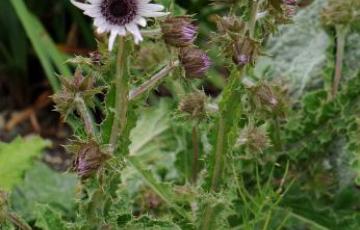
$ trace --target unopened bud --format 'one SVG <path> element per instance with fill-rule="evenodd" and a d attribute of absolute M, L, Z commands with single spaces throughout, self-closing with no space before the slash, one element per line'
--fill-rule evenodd
<path fill-rule="evenodd" d="M 221 33 L 233 32 L 234 33 L 240 33 L 245 27 L 245 23 L 242 21 L 237 17 L 231 16 L 227 16 L 221 17 L 217 16 L 216 18 L 216 22 L 218 30 Z"/>
<path fill-rule="evenodd" d="M 344 0 L 340 1 L 336 0 L 329 0 L 327 5 L 323 10 L 321 13 L 321 18 L 322 22 L 326 25 L 332 26 L 337 25 L 347 25 L 358 22 L 360 19 L 360 14 L 358 13 L 360 9 L 360 1 L 356 0 Z"/>
<path fill-rule="evenodd" d="M 182 48 L 180 52 L 179 59 L 186 72 L 186 76 L 190 78 L 201 78 L 207 71 L 210 67 L 211 63 L 210 59 L 206 53 L 200 49 L 194 48 Z"/>
<path fill-rule="evenodd" d="M 76 150 L 76 156 L 73 162 L 73 171 L 75 171 L 81 179 L 86 179 L 96 173 L 106 160 L 110 158 L 110 153 L 103 151 L 98 144 L 94 141 L 90 141 L 89 143 L 77 143 L 71 147 Z"/>
<path fill-rule="evenodd" d="M 275 94 L 270 86 L 264 83 L 261 83 L 257 85 L 252 87 L 249 89 L 254 97 L 254 99 L 258 101 L 259 103 L 260 104 L 267 107 L 273 108 L 277 107 L 278 103 L 278 99 L 277 99 Z"/>
<path fill-rule="evenodd" d="M 247 64 L 252 64 L 256 61 L 255 60 L 259 53 L 259 43 L 247 37 L 243 38 L 241 38 L 236 41 L 233 45 L 233 62 L 239 66 L 243 66 Z"/>
<path fill-rule="evenodd" d="M 102 92 L 103 87 L 95 87 L 95 80 L 92 76 L 85 77 L 81 74 L 80 70 L 77 70 L 72 78 L 61 77 L 60 80 L 62 84 L 62 89 L 51 97 L 56 104 L 55 109 L 57 111 L 65 118 L 73 111 L 76 106 L 75 103 L 75 98 L 79 95 L 85 102 L 90 108 L 94 105 L 92 100 L 95 95 Z"/>
<path fill-rule="evenodd" d="M 297 5 L 297 0 L 283 0 L 283 3 L 287 5 Z"/>
<path fill-rule="evenodd" d="M 91 60 L 92 64 L 98 65 L 102 65 L 103 64 L 102 61 L 102 57 L 100 53 L 101 52 L 95 51 L 90 53 L 89 52 L 89 56 Z"/>
<path fill-rule="evenodd" d="M 179 104 L 179 109 L 180 111 L 190 115 L 191 117 L 195 118 L 199 118 L 204 117 L 205 113 L 205 110 L 206 96 L 202 91 L 198 91 L 193 93 L 189 94 L 182 99 Z"/>
<path fill-rule="evenodd" d="M 190 17 L 184 16 L 180 16 L 176 17 L 170 17 L 165 20 L 162 24 L 161 26 L 164 40 L 168 44 L 177 47 L 183 47 L 190 46 L 195 40 L 197 36 L 197 28 L 196 26 L 192 24 L 192 20 Z"/>
<path fill-rule="evenodd" d="M 250 94 L 249 98 L 255 108 L 259 108 L 260 110 L 269 112 L 277 115 L 281 117 L 284 117 L 286 113 L 287 107 L 286 97 L 283 90 L 279 87 L 266 82 L 259 82 L 259 83 L 248 88 Z"/>
<path fill-rule="evenodd" d="M 244 146 L 250 150 L 252 152 L 257 153 L 261 153 L 267 148 L 271 146 L 266 130 L 262 127 L 255 127 L 254 125 L 250 124 L 250 125 L 244 128 L 240 133 L 237 143 L 238 146 Z"/>

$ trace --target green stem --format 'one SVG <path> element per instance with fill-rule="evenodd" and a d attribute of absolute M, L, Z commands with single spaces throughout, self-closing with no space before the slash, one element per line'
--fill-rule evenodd
<path fill-rule="evenodd" d="M 346 36 L 348 32 L 348 28 L 347 26 L 337 25 L 336 28 L 336 63 L 334 81 L 332 91 L 332 99 L 336 96 L 339 86 L 341 78 L 343 65 L 344 54 L 345 46 L 345 42 Z"/>
<path fill-rule="evenodd" d="M 136 157 L 128 157 L 127 160 L 135 170 L 135 171 L 141 175 L 144 181 L 162 200 L 170 207 L 181 216 L 185 219 L 191 222 L 191 217 L 184 211 L 182 207 L 178 206 L 175 201 L 176 195 L 175 193 L 174 193 L 169 189 L 156 181 L 156 180 L 150 171 L 146 170 L 144 170 L 144 166 L 140 163 Z"/>
<path fill-rule="evenodd" d="M 82 99 L 78 94 L 75 99 L 75 102 L 77 110 L 80 115 L 80 116 L 83 121 L 85 126 L 85 130 L 88 135 L 88 136 L 96 138 L 96 131 L 92 116 L 91 115 L 83 99 Z"/>
<path fill-rule="evenodd" d="M 250 19 L 248 25 L 249 35 L 251 39 L 254 39 L 255 37 L 256 22 L 257 18 L 258 9 L 259 5 L 259 1 L 258 0 L 254 0 L 252 1 L 251 12 Z"/>
<path fill-rule="evenodd" d="M 197 124 L 194 124 L 192 130 L 192 136 L 193 154 L 192 171 L 192 182 L 195 184 L 197 180 L 198 169 L 199 153 L 199 146 L 198 133 Z"/>
<path fill-rule="evenodd" d="M 281 151 L 282 149 L 281 132 L 280 122 L 278 117 L 276 116 L 272 119 L 274 119 L 274 145 L 275 149 Z"/>
<path fill-rule="evenodd" d="M 176 62 L 171 62 L 163 68 L 157 73 L 152 76 L 152 77 L 137 88 L 133 90 L 130 91 L 129 95 L 129 99 L 130 101 L 135 99 L 144 93 L 155 87 L 158 83 L 162 80 L 175 68 L 179 65 L 179 61 L 174 61 Z"/>
<path fill-rule="evenodd" d="M 126 42 L 124 37 L 120 37 L 119 45 L 118 49 L 116 74 L 115 83 L 116 87 L 115 110 L 115 114 L 113 124 L 111 130 L 110 143 L 116 151 L 118 140 L 122 133 L 125 128 L 127 121 L 127 116 L 129 100 L 129 86 L 128 79 L 129 81 L 128 66 L 128 47 L 126 47 Z"/>
<path fill-rule="evenodd" d="M 219 121 L 218 131 L 216 148 L 215 157 L 215 162 L 214 169 L 211 181 L 211 190 L 216 192 L 218 189 L 219 182 L 221 178 L 222 170 L 224 161 L 223 157 L 224 153 L 224 149 L 225 129 L 225 123 L 223 118 L 221 114 Z"/>

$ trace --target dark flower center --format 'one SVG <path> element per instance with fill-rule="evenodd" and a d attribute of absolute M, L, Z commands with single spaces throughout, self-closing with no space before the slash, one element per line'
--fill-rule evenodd
<path fill-rule="evenodd" d="M 103 0 L 102 4 L 101 5 L 101 12 L 105 19 L 112 24 L 116 25 L 120 25 L 122 26 L 132 21 L 136 16 L 138 7 L 137 4 L 137 0 Z"/>

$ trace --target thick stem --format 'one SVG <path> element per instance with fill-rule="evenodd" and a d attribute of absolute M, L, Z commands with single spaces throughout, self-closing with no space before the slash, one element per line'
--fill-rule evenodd
<path fill-rule="evenodd" d="M 199 146 L 198 131 L 197 124 L 194 124 L 192 130 L 192 136 L 193 154 L 192 171 L 192 182 L 195 183 L 196 183 L 198 171 L 199 155 L 200 153 Z"/>
<path fill-rule="evenodd" d="M 142 94 L 151 89 L 159 82 L 165 78 L 171 71 L 179 65 L 179 61 L 175 61 L 177 62 L 172 62 L 167 65 L 157 73 L 154 75 L 152 77 L 137 88 L 131 91 L 129 95 L 129 100 L 133 100 Z"/>
<path fill-rule="evenodd" d="M 220 115 L 217 133 L 216 148 L 214 166 L 213 173 L 211 179 L 211 185 L 210 189 L 212 193 L 218 191 L 219 187 L 219 183 L 221 179 L 224 163 L 224 152 L 225 130 L 225 122 L 222 116 L 223 115 Z M 215 208 L 216 208 L 216 205 L 209 203 L 206 207 L 202 218 L 201 225 L 200 229 L 206 230 L 215 229 L 213 225 Z"/>
<path fill-rule="evenodd" d="M 110 143 L 116 151 L 118 138 L 120 137 L 126 125 L 127 121 L 127 115 L 129 99 L 129 86 L 128 79 L 129 81 L 128 66 L 128 48 L 125 44 L 126 42 L 124 37 L 120 37 L 119 40 L 118 55 L 117 55 L 115 84 L 116 88 L 115 109 L 115 114 L 113 123 L 111 131 Z"/>
<path fill-rule="evenodd" d="M 336 96 L 339 86 L 341 78 L 342 73 L 343 63 L 345 45 L 345 41 L 348 29 L 346 26 L 343 26 L 339 25 L 337 26 L 336 27 L 336 62 L 335 73 L 332 91 L 332 95 L 333 99 Z"/>
<path fill-rule="evenodd" d="M 258 13 L 259 2 L 258 0 L 254 0 L 252 1 L 251 12 L 250 19 L 248 25 L 249 35 L 251 39 L 254 39 L 255 37 L 256 22 Z"/>
<path fill-rule="evenodd" d="M 156 29 L 141 30 L 141 34 L 146 37 L 152 37 L 161 36 L 162 33 L 161 28 L 154 28 Z"/>
<path fill-rule="evenodd" d="M 85 126 L 85 130 L 88 135 L 88 136 L 96 138 L 96 131 L 94 123 L 92 116 L 89 111 L 82 97 L 78 95 L 77 95 L 75 99 L 75 102 L 77 110 L 80 115 L 80 116 L 83 121 Z"/>
<path fill-rule="evenodd" d="M 274 137 L 274 145 L 276 150 L 281 151 L 282 149 L 281 132 L 280 120 L 279 119 L 277 116 L 274 116 L 274 132 L 275 130 Z"/>
<path fill-rule="evenodd" d="M 222 116 L 223 115 L 220 115 L 217 135 L 217 139 L 215 157 L 215 163 L 213 172 L 211 180 L 211 190 L 216 192 L 218 190 L 219 180 L 221 180 L 221 176 L 223 167 L 224 155 L 224 149 L 225 129 L 225 122 Z"/>

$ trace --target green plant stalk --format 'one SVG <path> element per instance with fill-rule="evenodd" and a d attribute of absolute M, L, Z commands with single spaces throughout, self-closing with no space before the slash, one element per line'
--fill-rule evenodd
<path fill-rule="evenodd" d="M 133 90 L 130 91 L 129 95 L 129 99 L 130 101 L 135 99 L 147 91 L 151 89 L 155 86 L 162 80 L 175 68 L 179 65 L 179 61 L 174 61 L 176 62 L 171 62 L 163 68 L 157 73 L 152 76 L 152 77 L 137 88 Z"/>
<path fill-rule="evenodd" d="M 282 149 L 281 132 L 281 128 L 279 118 L 275 115 L 273 119 L 274 127 L 275 130 L 274 135 L 274 147 L 277 149 L 275 150 L 281 151 Z"/>
<path fill-rule="evenodd" d="M 193 152 L 192 171 L 192 182 L 195 184 L 197 180 L 198 168 L 199 168 L 198 163 L 199 165 L 199 157 L 200 153 L 199 144 L 198 131 L 197 124 L 195 123 L 193 124 L 192 133 L 192 138 Z"/>
<path fill-rule="evenodd" d="M 127 160 L 132 166 L 142 177 L 145 182 L 162 200 L 177 213 L 188 221 L 192 221 L 189 215 L 182 209 L 184 208 L 179 207 L 173 199 L 177 196 L 176 195 L 164 190 L 161 185 L 157 183 L 151 174 L 147 171 L 142 168 L 144 168 L 138 160 L 134 157 L 127 157 Z"/>
<path fill-rule="evenodd" d="M 349 30 L 347 26 L 340 25 L 336 25 L 336 60 L 335 73 L 332 91 L 332 99 L 336 96 L 340 83 L 342 75 L 343 63 L 345 47 L 345 42 L 346 36 Z"/>
<path fill-rule="evenodd" d="M 259 1 L 257 0 L 252 0 L 251 11 L 250 19 L 248 23 L 248 27 L 249 33 L 250 38 L 253 39 L 255 38 L 255 31 L 256 27 L 257 15 L 259 5 Z"/>
<path fill-rule="evenodd" d="M 218 190 L 219 184 L 220 179 L 221 181 L 221 176 L 224 163 L 224 156 L 225 152 L 224 149 L 225 129 L 225 123 L 224 119 L 221 114 L 219 118 L 218 130 L 215 157 L 215 164 L 213 173 L 211 181 L 211 190 L 216 192 Z"/>
<path fill-rule="evenodd" d="M 125 37 L 120 37 L 119 40 L 118 55 L 117 53 L 116 71 L 115 84 L 116 88 L 115 109 L 115 113 L 114 120 L 112 125 L 110 139 L 110 143 L 113 147 L 115 152 L 117 148 L 117 144 L 118 140 L 122 133 L 125 128 L 127 121 L 127 115 L 129 103 L 129 85 L 128 60 L 128 56 L 130 47 L 128 47 L 128 42 Z"/>
<path fill-rule="evenodd" d="M 218 133 L 217 135 L 214 168 L 212 174 L 211 180 L 211 184 L 210 188 L 212 192 L 217 192 L 219 189 L 219 184 L 223 172 L 224 164 L 224 158 L 229 144 L 229 140 L 225 136 L 228 132 L 228 120 L 225 121 L 225 117 L 229 115 L 229 108 L 226 106 L 220 106 L 220 114 L 218 128 Z M 258 12 L 259 4 L 259 0 L 253 0 L 252 2 L 250 20 L 249 20 L 247 29 L 249 33 L 250 38 L 255 39 L 256 17 Z M 237 81 L 241 81 L 242 74 L 245 69 L 242 68 L 239 75 L 235 73 L 239 71 L 234 69 L 234 76 L 231 77 L 230 81 L 225 88 L 223 92 L 229 91 L 228 100 L 231 100 L 234 96 L 236 99 L 236 93 L 234 87 Z M 214 218 L 214 211 L 212 207 L 208 205 L 205 210 L 202 221 L 202 229 L 206 230 L 211 229 L 211 222 Z M 224 101 L 227 99 L 222 99 Z M 246 31 L 243 32 L 246 33 Z M 235 116 L 235 114 L 232 115 Z"/>
<path fill-rule="evenodd" d="M 97 137 L 96 132 L 96 130 L 92 116 L 89 111 L 82 97 L 78 95 L 77 95 L 75 99 L 75 102 L 77 110 L 80 115 L 80 116 L 83 121 L 85 126 L 85 130 L 88 136 L 95 138 Z"/>
<path fill-rule="evenodd" d="M 233 137 L 230 137 L 231 132 L 230 132 L 232 128 L 237 128 L 235 124 L 237 122 L 232 118 L 237 118 L 237 114 L 240 104 L 237 102 L 240 97 L 239 93 L 238 88 L 241 84 L 241 76 L 242 71 L 237 70 L 239 69 L 234 69 L 231 74 L 229 81 L 223 92 L 223 98 L 220 103 L 220 114 L 218 120 L 218 128 L 217 132 L 216 145 L 213 162 L 214 166 L 210 172 L 210 192 L 214 193 L 220 190 L 221 181 L 223 180 L 223 171 L 226 161 L 225 163 L 228 148 L 234 143 Z M 212 229 L 216 229 L 212 223 L 215 218 L 217 212 L 213 209 L 217 207 L 212 204 L 208 204 L 205 209 L 203 216 L 201 220 L 201 229 L 206 230 Z"/>

